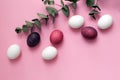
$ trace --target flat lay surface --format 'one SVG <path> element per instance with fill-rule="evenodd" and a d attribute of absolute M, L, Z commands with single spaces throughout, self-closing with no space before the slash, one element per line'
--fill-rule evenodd
<path fill-rule="evenodd" d="M 26 33 L 16 34 L 15 32 L 15 28 L 18 27 L 22 26 L 25 22 L 25 20 L 31 20 L 34 18 L 38 18 L 37 13 L 42 13 L 47 14 L 46 9 L 45 11 L 45 6 L 42 2 L 42 0 L 0 0 L 0 28 L 1 26 L 0 33 L 0 80 L 120 80 L 120 0 L 98 0 L 98 3 L 102 11 L 99 15 L 96 20 L 92 19 L 88 14 L 90 10 L 85 4 L 85 0 L 80 0 L 77 4 L 78 6 L 76 10 L 76 12 L 77 13 L 73 14 L 71 9 L 70 17 L 68 18 L 64 16 L 62 12 L 59 12 L 59 14 L 56 19 L 54 25 L 50 20 L 48 25 L 43 24 L 42 27 L 41 31 L 37 30 L 34 30 L 40 33 L 41 39 L 40 44 L 33 48 L 28 47 L 26 42 L 28 34 Z M 69 18 L 74 15 L 76 15 L 74 14 L 80 15 L 85 18 L 84 19 L 85 24 L 84 22 L 83 28 L 85 26 L 92 26 L 98 31 L 98 35 L 96 39 L 92 40 L 86 40 L 81 34 L 80 29 L 73 29 L 69 27 L 68 22 Z M 42 55 L 42 50 L 46 48 L 48 46 L 53 46 L 49 40 L 50 34 L 53 30 L 55 30 L 58 29 L 62 31 L 64 35 L 63 41 L 61 44 L 54 46 L 57 48 L 58 52 L 57 56 L 54 60 L 48 61 L 43 60 Z M 112 27 L 106 30 L 102 30 L 98 29 L 97 24 L 99 18 L 105 14 L 110 14 L 113 18 L 113 23 Z M 14 60 L 9 60 L 7 56 L 7 51 L 8 47 L 13 44 L 17 44 L 20 46 L 21 50 L 21 54 L 18 59 Z M 60 2 L 59 0 L 55 0 L 55 1 L 58 5 Z M 61 8 L 57 6 L 57 10 Z"/>

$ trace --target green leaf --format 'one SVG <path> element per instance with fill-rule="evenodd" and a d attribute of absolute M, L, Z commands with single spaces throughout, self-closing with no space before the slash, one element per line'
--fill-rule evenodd
<path fill-rule="evenodd" d="M 95 10 L 92 10 L 89 14 L 92 18 L 96 19 L 95 14 L 99 14 L 99 11 L 98 11 L 94 9 Z"/>
<path fill-rule="evenodd" d="M 49 5 L 53 5 L 54 3 L 54 1 L 50 1 L 50 0 L 48 2 Z"/>
<path fill-rule="evenodd" d="M 34 19 L 32 20 L 34 23 L 38 28 L 39 29 L 41 29 L 41 24 L 39 20 L 38 19 Z"/>
<path fill-rule="evenodd" d="M 53 5 L 54 4 L 54 0 L 43 0 L 44 2 L 44 4 Z"/>
<path fill-rule="evenodd" d="M 48 16 L 43 14 L 37 13 L 37 14 L 41 19 L 45 19 L 49 17 Z"/>
<path fill-rule="evenodd" d="M 19 33 L 23 30 L 21 28 L 17 27 L 15 30 L 16 33 Z"/>
<path fill-rule="evenodd" d="M 22 28 L 23 32 L 28 32 L 28 30 L 27 25 L 23 25 Z"/>
<path fill-rule="evenodd" d="M 63 5 L 64 7 L 64 3 L 63 0 L 61 0 L 62 7 Z"/>
<path fill-rule="evenodd" d="M 47 6 L 46 9 L 49 14 L 53 17 L 57 17 L 56 16 L 58 13 L 57 9 L 53 8 L 54 7 Z"/>
<path fill-rule="evenodd" d="M 96 8 L 100 11 L 101 11 L 100 7 L 97 5 L 95 4 L 91 7 Z"/>
<path fill-rule="evenodd" d="M 29 27 L 33 27 L 33 23 L 28 21 L 25 21 L 25 22 L 28 28 Z"/>
<path fill-rule="evenodd" d="M 76 3 L 78 0 L 64 0 L 67 1 Z"/>
<path fill-rule="evenodd" d="M 73 3 L 75 3 L 79 0 L 73 0 Z"/>
<path fill-rule="evenodd" d="M 74 2 L 75 3 L 79 1 L 80 0 L 66 0 L 64 1 Z"/>
<path fill-rule="evenodd" d="M 46 23 L 46 25 L 49 19 L 48 15 L 44 15 L 44 14 L 37 13 L 37 14 L 41 19 L 45 19 Z"/>
<path fill-rule="evenodd" d="M 96 18 L 94 14 L 90 15 L 92 18 L 96 20 Z"/>
<path fill-rule="evenodd" d="M 75 9 L 77 8 L 77 3 L 73 3 L 71 4 L 74 10 Z"/>
<path fill-rule="evenodd" d="M 99 11 L 98 11 L 94 9 L 88 14 L 92 15 L 90 14 L 99 14 Z"/>
<path fill-rule="evenodd" d="M 66 17 L 69 17 L 70 11 L 69 12 L 69 8 L 66 4 L 63 8 L 62 6 L 62 11 Z"/>
<path fill-rule="evenodd" d="M 92 7 L 94 5 L 95 1 L 96 0 L 86 0 L 86 3 L 88 7 Z"/>

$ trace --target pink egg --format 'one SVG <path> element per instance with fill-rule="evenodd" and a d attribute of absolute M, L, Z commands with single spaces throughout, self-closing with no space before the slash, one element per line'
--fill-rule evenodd
<path fill-rule="evenodd" d="M 62 42 L 63 40 L 63 32 L 59 30 L 54 30 L 50 35 L 50 42 L 53 44 L 58 44 Z"/>

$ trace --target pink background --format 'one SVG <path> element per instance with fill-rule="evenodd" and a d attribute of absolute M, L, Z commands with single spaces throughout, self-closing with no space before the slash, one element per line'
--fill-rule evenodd
<path fill-rule="evenodd" d="M 48 26 L 44 25 L 42 25 L 42 29 L 40 33 L 41 37 L 41 41 L 39 45 L 37 47 L 33 48 L 29 48 L 26 44 L 26 39 L 28 35 L 29 34 L 21 34 L 17 35 L 14 30 L 17 27 L 23 25 L 25 20 L 29 20 L 29 21 L 34 18 L 38 18 L 36 14 L 36 13 L 40 12 L 41 13 L 46 13 L 45 8 L 41 0 L 0 0 L 0 28 L 1 26 L 0 33 L 0 80 L 120 80 L 120 0 L 99 0 L 99 4 L 102 10 L 100 16 L 104 14 L 109 14 L 113 16 L 114 22 L 113 27 L 108 30 L 102 31 L 97 28 L 97 19 L 96 21 L 90 18 L 88 14 L 90 10 L 86 7 L 85 2 L 85 0 L 81 0 L 78 4 L 78 6 L 76 14 L 78 14 L 82 15 L 85 19 L 85 26 L 92 26 L 96 28 L 98 32 L 98 36 L 96 40 L 90 41 L 85 40 L 82 36 L 80 32 L 80 29 L 76 30 L 70 29 L 67 23 L 68 19 L 60 11 L 59 15 L 56 20 L 55 24 L 52 24 L 50 21 Z M 51 44 L 49 40 L 49 36 L 51 32 L 52 31 L 56 29 L 59 29 L 63 31 L 64 35 L 64 39 L 63 43 L 57 46 L 56 46 L 58 50 L 58 56 L 55 60 L 48 62 L 49 61 L 44 61 L 41 57 L 41 53 L 43 49 Z M 12 45 L 13 44 L 19 44 L 21 47 L 22 51 L 22 55 L 17 59 L 12 61 L 7 58 L 6 53 L 8 46 Z M 73 15 L 72 10 L 70 16 L 72 16 Z M 56 0 L 56 3 L 60 2 L 58 1 Z"/>

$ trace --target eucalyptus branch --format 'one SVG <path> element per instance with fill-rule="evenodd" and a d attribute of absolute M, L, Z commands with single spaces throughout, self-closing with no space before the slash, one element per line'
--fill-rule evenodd
<path fill-rule="evenodd" d="M 67 7 L 71 5 L 63 4 L 65 3 L 61 0 L 61 5 L 57 4 L 54 5 L 56 5 L 60 7 L 62 7 L 58 10 L 52 7 L 47 6 L 46 9 L 49 14 L 46 14 L 48 15 L 38 13 L 37 15 L 41 18 L 39 19 L 33 19 L 32 22 L 28 21 L 25 21 L 26 25 L 25 23 L 22 27 L 23 28 L 17 27 L 15 30 L 16 33 L 21 33 L 23 31 L 24 32 L 28 32 L 30 28 L 31 32 L 33 32 L 33 30 L 35 27 L 36 25 L 38 29 L 41 29 L 41 21 L 44 20 L 46 21 L 46 25 L 49 19 L 49 16 L 52 16 L 53 20 L 54 23 L 56 17 L 58 13 L 58 12 L 62 11 L 65 15 L 66 16 L 68 17 L 69 15 L 69 7 Z M 43 3 L 46 4 L 50 5 L 54 4 L 54 1 L 46 0 L 41 0 L 45 2 Z"/>
<path fill-rule="evenodd" d="M 72 6 L 74 10 L 74 12 L 77 8 L 77 2 L 81 0 L 66 0 L 64 1 L 68 1 L 71 3 L 69 4 L 65 4 L 63 0 L 61 0 L 61 5 L 59 4 L 57 4 L 53 1 L 55 0 L 41 0 L 44 2 L 45 6 L 46 4 L 51 5 L 56 5 L 60 7 L 62 7 L 58 10 L 55 8 L 50 6 L 46 6 L 46 12 L 47 10 L 48 14 L 43 14 L 37 13 L 37 15 L 38 15 L 40 19 L 33 19 L 32 22 L 28 21 L 25 21 L 25 24 L 21 27 L 23 28 L 17 27 L 15 30 L 16 33 L 21 33 L 23 31 L 24 32 L 28 32 L 30 27 L 31 29 L 31 33 L 33 30 L 34 27 L 35 29 L 35 25 L 40 31 L 41 29 L 41 21 L 44 20 L 45 20 L 47 25 L 49 18 L 50 15 L 53 19 L 53 24 L 55 20 L 55 19 L 60 11 L 62 11 L 65 16 L 68 17 L 69 17 L 70 11 L 69 7 Z M 86 5 L 91 8 L 92 8 L 91 12 L 88 14 L 95 19 L 96 19 L 95 15 L 99 13 L 100 10 L 101 12 L 101 10 L 97 4 L 97 0 L 96 1 L 95 3 L 95 0 L 86 0 Z"/>
<path fill-rule="evenodd" d="M 95 15 L 99 14 L 101 10 L 97 3 L 98 3 L 98 0 L 86 0 L 86 3 L 88 7 L 92 8 L 92 9 L 89 14 L 92 18 L 96 19 Z"/>

